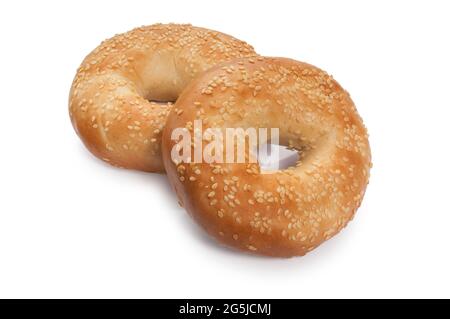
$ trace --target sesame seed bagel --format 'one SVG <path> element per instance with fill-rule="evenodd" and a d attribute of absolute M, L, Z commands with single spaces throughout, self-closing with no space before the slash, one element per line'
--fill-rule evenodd
<path fill-rule="evenodd" d="M 160 146 L 162 130 L 171 107 L 187 84 L 200 73 L 214 65 L 231 59 L 256 55 L 253 48 L 244 42 L 222 33 L 189 25 L 165 24 L 158 24 L 138 28 L 116 36 L 103 42 L 85 58 L 77 72 L 70 91 L 69 106 L 70 117 L 75 130 L 86 146 L 94 155 L 115 166 L 151 172 L 159 172 L 163 170 Z"/>
<path fill-rule="evenodd" d="M 255 57 L 238 59 L 211 69 L 192 81 L 180 96 L 168 117 L 162 136 L 163 159 L 168 177 L 179 198 L 180 203 L 207 232 L 224 244 L 256 254 L 284 257 L 303 255 L 338 233 L 352 218 L 360 205 L 368 183 L 371 158 L 367 132 L 348 93 L 330 76 L 312 65 L 288 59 Z M 299 160 L 295 166 L 271 172 L 262 172 L 259 163 L 222 163 L 192 162 L 173 160 L 172 152 L 178 141 L 172 139 L 172 131 L 178 127 L 192 132 L 192 123 L 201 119 L 203 132 L 209 128 L 257 128 L 279 128 L 279 143 L 299 151 Z M 210 139 L 202 136 L 202 145 L 208 144 Z M 251 158 L 251 152 L 246 149 L 246 159 Z"/>

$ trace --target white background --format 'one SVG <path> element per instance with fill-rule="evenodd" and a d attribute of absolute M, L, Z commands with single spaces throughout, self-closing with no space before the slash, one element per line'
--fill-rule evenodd
<path fill-rule="evenodd" d="M 190 297 L 271 297 L 276 298 L 353 297 L 450 297 L 450 222 L 449 187 L 450 43 L 450 6 L 448 1 L 270 1 L 90 1 L 0 1 L 0 297 Z M 231 34 L 252 44 L 261 55 L 289 57 L 314 64 L 328 71 L 350 92 L 369 130 L 374 166 L 366 197 L 353 222 L 340 234 L 306 256 L 292 259 L 274 259 L 250 256 L 221 247 L 207 237 L 179 206 L 165 176 L 117 169 L 102 163 L 87 152 L 72 129 L 68 115 L 68 92 L 77 67 L 86 54 L 106 38 L 137 26 L 157 22 L 186 22 Z"/>

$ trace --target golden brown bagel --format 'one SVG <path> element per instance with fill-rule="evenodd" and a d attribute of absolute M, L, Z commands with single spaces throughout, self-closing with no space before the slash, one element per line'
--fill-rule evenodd
<path fill-rule="evenodd" d="M 105 41 L 85 58 L 78 70 L 72 85 L 69 101 L 69 111 L 74 128 L 86 146 L 94 155 L 116 166 L 152 172 L 163 171 L 160 147 L 161 133 L 171 106 L 185 86 L 198 74 L 218 63 L 235 58 L 255 55 L 253 48 L 244 42 L 219 32 L 187 25 L 167 24 L 159 24 L 138 28 Z"/>
<path fill-rule="evenodd" d="M 371 164 L 371 156 L 367 132 L 348 93 L 330 76 L 314 66 L 284 58 L 267 58 L 260 57 L 235 60 L 209 70 L 190 83 L 178 99 L 167 120 L 162 139 L 163 159 L 168 177 L 178 196 L 181 203 L 198 223 L 211 235 L 227 245 L 258 254 L 286 257 L 305 254 L 340 231 L 353 217 L 363 198 L 368 181 Z M 270 173 L 261 173 L 259 164 L 215 163 L 174 163 L 171 157 L 171 150 L 177 142 L 171 139 L 172 130 L 185 127 L 190 132 L 194 120 L 202 120 L 203 132 L 208 128 L 280 128 L 280 144 L 289 146 L 300 151 L 300 160 L 295 167 Z"/>

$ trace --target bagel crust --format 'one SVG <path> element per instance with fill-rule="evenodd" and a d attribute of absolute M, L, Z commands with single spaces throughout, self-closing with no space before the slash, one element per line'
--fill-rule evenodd
<path fill-rule="evenodd" d="M 162 143 L 164 164 L 171 184 L 175 190 L 180 202 L 194 219 L 211 235 L 224 244 L 253 253 L 271 256 L 287 257 L 305 254 L 336 234 L 352 219 L 363 198 L 368 181 L 371 164 L 371 156 L 367 132 L 348 93 L 330 76 L 314 66 L 288 59 L 255 57 L 239 59 L 211 69 L 192 81 L 181 95 L 169 115 L 163 134 Z M 279 128 L 280 143 L 299 151 L 300 159 L 296 166 L 269 173 L 261 171 L 258 163 L 181 163 L 171 157 L 172 148 L 178 143 L 171 138 L 172 131 L 177 128 L 192 130 L 192 123 L 196 120 L 202 120 L 204 131 L 208 128 Z"/>
<path fill-rule="evenodd" d="M 235 58 L 255 56 L 253 48 L 244 42 L 219 32 L 187 25 L 167 24 L 158 24 L 138 28 L 106 40 L 85 58 L 77 72 L 71 88 L 69 100 L 69 113 L 74 128 L 85 145 L 94 155 L 115 166 L 151 172 L 160 172 L 164 170 L 162 162 L 160 145 L 162 130 L 172 105 L 186 85 L 200 73 L 219 63 Z"/>

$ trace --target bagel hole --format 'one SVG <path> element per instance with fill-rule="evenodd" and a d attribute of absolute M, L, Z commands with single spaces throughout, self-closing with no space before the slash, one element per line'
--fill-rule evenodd
<path fill-rule="evenodd" d="M 258 153 L 258 163 L 259 163 L 261 172 L 269 173 L 275 171 L 287 169 L 291 167 L 295 167 L 297 163 L 300 159 L 300 154 L 298 150 L 291 148 L 287 146 L 275 144 L 265 144 L 260 147 L 260 151 Z"/>
<path fill-rule="evenodd" d="M 147 99 L 150 103 L 159 104 L 167 105 L 171 105 L 175 104 L 176 100 L 161 100 L 163 99 L 159 100 L 157 99 L 147 98 Z"/>

